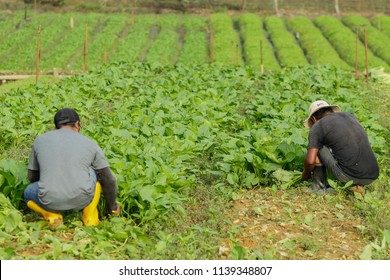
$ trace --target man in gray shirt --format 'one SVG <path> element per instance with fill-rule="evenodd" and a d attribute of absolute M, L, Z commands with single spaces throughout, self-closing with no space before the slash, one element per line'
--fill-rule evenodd
<path fill-rule="evenodd" d="M 353 185 L 351 189 L 354 192 L 358 192 L 364 196 L 364 186 L 373 182 L 379 175 L 379 167 L 374 153 L 370 145 L 368 137 L 364 129 L 355 116 L 350 113 L 340 112 L 340 108 L 336 105 L 330 105 L 321 99 L 312 103 L 309 109 L 309 116 L 304 123 L 306 127 L 310 128 L 308 146 L 308 151 L 304 163 L 305 168 L 302 177 L 305 181 L 313 177 L 312 191 L 316 193 L 323 193 L 332 192 L 332 189 L 327 186 L 326 175 L 326 169 L 339 181 L 344 184 L 351 181 Z"/>
<path fill-rule="evenodd" d="M 117 191 L 117 182 L 111 171 L 106 158 L 101 148 L 92 140 L 80 134 L 80 118 L 73 108 L 63 108 L 56 113 L 54 119 L 56 129 L 45 133 L 37 137 L 33 144 L 28 166 L 28 177 L 31 183 L 24 192 L 24 198 L 29 208 L 41 214 L 52 224 L 62 224 L 62 216 L 61 212 L 71 210 L 83 210 L 83 219 L 84 225 L 96 225 L 98 221 L 97 205 L 100 197 L 100 186 L 103 192 L 106 202 L 108 214 L 118 214 L 120 206 L 116 203 Z"/>

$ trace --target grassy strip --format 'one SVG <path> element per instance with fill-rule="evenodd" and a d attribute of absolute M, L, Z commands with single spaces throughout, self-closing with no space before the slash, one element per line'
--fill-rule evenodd
<path fill-rule="evenodd" d="M 274 52 L 267 38 L 263 29 L 263 23 L 262 19 L 258 16 L 254 14 L 245 14 L 238 17 L 238 24 L 242 35 L 243 43 L 244 54 L 246 59 L 246 63 L 260 69 L 261 63 L 262 61 L 265 70 L 279 70 L 280 68 L 278 61 L 276 60 Z M 262 54 L 261 52 L 261 46 L 262 47 Z M 263 56 L 261 58 L 261 53 Z"/>
<path fill-rule="evenodd" d="M 271 16 L 264 19 L 266 31 L 267 30 L 271 41 L 275 49 L 276 55 L 282 67 L 291 67 L 299 65 L 307 65 L 308 63 L 302 50 L 296 41 L 293 35 L 287 30 L 284 19 L 276 16 Z"/>
<path fill-rule="evenodd" d="M 302 16 L 297 17 L 293 17 L 288 20 L 288 25 L 290 29 L 294 32 L 310 63 L 316 65 L 323 65 L 328 64 L 333 65 L 340 68 L 349 70 L 353 68 L 342 60 L 338 54 L 326 38 L 322 34 L 320 30 L 314 26 L 313 22 L 309 18 Z"/>

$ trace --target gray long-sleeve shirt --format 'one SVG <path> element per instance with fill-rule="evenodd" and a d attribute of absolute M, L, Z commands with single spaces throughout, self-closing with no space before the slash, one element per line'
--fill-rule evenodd
<path fill-rule="evenodd" d="M 101 183 L 104 195 L 107 202 L 107 208 L 109 211 L 116 208 L 116 202 L 117 188 L 116 181 L 110 170 L 109 165 L 102 150 L 95 142 L 79 133 L 70 129 L 62 128 L 39 135 L 34 142 L 30 157 L 28 166 L 30 179 L 39 178 L 39 199 L 46 209 L 59 211 L 68 210 L 79 210 L 84 208 L 92 201 L 95 189 L 94 176 L 91 172 L 96 171 L 98 179 Z"/>

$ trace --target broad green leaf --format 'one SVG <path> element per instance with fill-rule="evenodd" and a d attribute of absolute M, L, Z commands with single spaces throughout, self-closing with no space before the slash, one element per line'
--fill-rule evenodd
<path fill-rule="evenodd" d="M 363 251 L 360 255 L 361 256 L 359 256 L 361 260 L 371 260 L 372 258 L 372 246 L 370 245 L 366 245 Z"/>

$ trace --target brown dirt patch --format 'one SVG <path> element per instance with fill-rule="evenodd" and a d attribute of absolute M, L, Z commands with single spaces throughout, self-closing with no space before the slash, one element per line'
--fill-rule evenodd
<path fill-rule="evenodd" d="M 330 260 L 349 259 L 358 259 L 367 242 L 362 235 L 362 220 L 354 209 L 353 203 L 350 198 L 340 194 L 322 196 L 304 192 L 298 189 L 282 191 L 274 191 L 269 187 L 249 190 L 241 190 L 238 194 L 230 209 L 226 213 L 231 223 L 232 231 L 236 233 L 232 240 L 245 249 L 247 254 L 266 259 L 326 259 Z M 226 243 L 224 246 L 229 247 Z"/>

